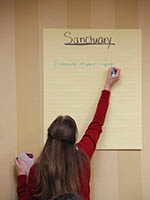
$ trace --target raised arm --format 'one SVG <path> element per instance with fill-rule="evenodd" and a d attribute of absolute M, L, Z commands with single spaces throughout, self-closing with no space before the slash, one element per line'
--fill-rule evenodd
<path fill-rule="evenodd" d="M 112 87 L 120 78 L 120 70 L 116 68 L 110 68 L 108 72 L 107 77 L 104 88 L 100 97 L 97 107 L 94 117 L 88 128 L 80 141 L 77 145 L 78 147 L 88 155 L 88 156 L 90 160 L 96 148 L 96 145 L 99 138 L 100 134 L 102 131 L 102 127 L 104 123 L 108 107 L 109 103 L 110 92 Z M 112 70 L 115 70 L 115 76 L 112 76 Z"/>

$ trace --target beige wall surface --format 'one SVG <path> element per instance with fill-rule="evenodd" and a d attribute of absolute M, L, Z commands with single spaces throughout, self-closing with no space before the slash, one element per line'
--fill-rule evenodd
<path fill-rule="evenodd" d="M 0 199 L 15 199 L 16 195 L 15 188 L 16 188 L 14 176 L 13 162 L 13 158 L 17 152 L 17 146 L 16 123 L 16 78 L 15 55 L 15 32 L 14 9 L 14 1 L 5 0 L 0 2 Z"/>
<path fill-rule="evenodd" d="M 92 161 L 91 190 L 91 200 L 150 200 L 150 158 L 149 154 L 150 150 L 149 117 L 150 109 L 149 105 L 150 99 L 150 83 L 149 79 L 150 69 L 149 67 L 150 59 L 149 53 L 150 49 L 150 39 L 149 41 L 150 29 L 149 21 L 150 19 L 150 0 L 50 0 L 0 0 L 0 80 L 0 108 L 1 112 L 0 127 L 1 136 L 0 145 L 0 199 L 14 200 L 17 199 L 15 190 L 16 186 L 16 180 L 14 176 L 13 159 L 17 153 L 24 152 L 32 152 L 37 157 L 42 148 L 43 140 L 43 95 L 43 67 L 42 28 L 80 28 L 131 29 L 138 28 L 142 29 L 142 41 L 143 95 L 142 99 L 143 103 L 143 151 L 96 151 Z"/>

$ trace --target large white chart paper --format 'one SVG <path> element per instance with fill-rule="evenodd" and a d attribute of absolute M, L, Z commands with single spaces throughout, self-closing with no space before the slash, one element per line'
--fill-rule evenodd
<path fill-rule="evenodd" d="M 80 29 L 44 29 L 43 35 L 44 39 L 43 45 L 44 55 L 43 61 L 44 63 L 44 138 L 46 141 L 47 133 L 47 129 L 51 122 L 59 115 L 69 115 L 73 117 L 77 124 L 79 132 L 78 140 L 81 138 L 88 126 L 94 115 L 99 98 L 104 85 L 108 69 L 113 65 L 121 69 L 121 79 L 112 89 L 109 107 L 102 133 L 99 141 L 97 145 L 97 149 L 142 149 L 142 106 L 141 97 L 142 93 L 141 88 L 141 79 L 142 75 L 141 62 L 141 30 L 118 30 Z"/>

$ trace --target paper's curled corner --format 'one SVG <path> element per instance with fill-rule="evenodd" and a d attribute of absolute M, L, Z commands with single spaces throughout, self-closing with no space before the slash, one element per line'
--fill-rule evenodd
<path fill-rule="evenodd" d="M 27 153 L 21 152 L 20 157 L 24 165 L 26 171 L 26 175 L 28 176 L 30 169 L 34 163 L 33 154 L 29 153 Z"/>

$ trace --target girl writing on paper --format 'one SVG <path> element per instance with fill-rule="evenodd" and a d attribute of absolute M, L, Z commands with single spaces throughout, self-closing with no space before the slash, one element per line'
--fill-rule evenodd
<path fill-rule="evenodd" d="M 68 193 L 72 193 L 80 196 L 84 200 L 90 200 L 90 161 L 95 150 L 97 142 L 102 132 L 102 127 L 104 123 L 107 110 L 109 102 L 110 92 L 112 87 L 120 78 L 120 70 L 117 68 L 109 68 L 105 84 L 104 89 L 101 94 L 94 117 L 92 121 L 89 125 L 85 133 L 80 141 L 76 144 L 77 132 L 77 127 L 75 121 L 69 116 L 58 116 L 51 124 L 48 129 L 48 133 L 47 140 L 43 149 L 39 157 L 35 163 L 31 168 L 29 173 L 28 182 L 25 173 L 25 169 L 21 160 L 22 159 L 15 160 L 15 167 L 17 172 L 18 178 L 18 184 L 17 191 L 19 200 L 50 200 L 54 196 L 59 194 Z M 112 71 L 115 70 L 115 76 L 112 76 Z"/>

